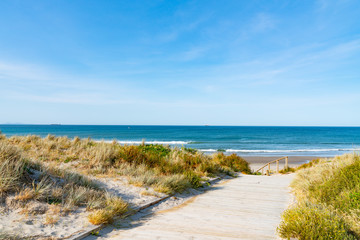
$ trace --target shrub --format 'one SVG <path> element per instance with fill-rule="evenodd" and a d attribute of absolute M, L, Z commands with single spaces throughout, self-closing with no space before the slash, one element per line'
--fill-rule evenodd
<path fill-rule="evenodd" d="M 168 155 L 171 151 L 171 149 L 162 145 L 146 144 L 148 145 L 140 145 L 139 147 L 144 153 L 148 153 L 150 152 L 155 154 L 159 156 L 160 157 L 164 157 Z"/>
<path fill-rule="evenodd" d="M 215 161 L 217 161 L 221 166 L 228 167 L 233 170 L 237 172 L 240 172 L 251 173 L 251 169 L 249 167 L 249 163 L 239 156 L 235 154 L 230 154 L 232 155 L 227 156 L 223 153 L 216 153 L 214 157 Z"/>
<path fill-rule="evenodd" d="M 183 147 L 182 150 L 184 150 L 186 152 L 193 154 L 197 153 L 199 151 L 196 149 Z"/>
<path fill-rule="evenodd" d="M 202 186 L 201 179 L 201 178 L 191 171 L 189 171 L 185 173 L 186 178 L 187 178 L 192 186 L 192 187 L 197 188 Z"/>
<path fill-rule="evenodd" d="M 122 146 L 116 143 L 95 142 L 90 139 L 81 139 L 77 137 L 72 139 L 50 135 L 45 138 L 41 138 L 37 136 L 28 136 L 24 137 L 16 136 L 9 138 L 0 139 L 0 142 L 9 143 L 22 149 L 26 160 L 26 166 L 44 172 L 66 179 L 67 182 L 92 188 L 97 188 L 90 185 L 94 183 L 84 176 L 75 172 L 83 172 L 95 175 L 106 175 L 121 174 L 129 177 L 131 183 L 141 186 L 151 186 L 160 189 L 166 189 L 170 192 L 176 192 L 191 186 L 196 187 L 200 186 L 201 178 L 213 176 L 222 173 L 234 176 L 233 172 L 242 171 L 240 172 L 251 173 L 246 161 L 234 154 L 229 156 L 222 154 L 210 156 L 189 148 L 171 148 L 167 146 L 153 144 L 129 145 Z M 74 168 L 75 173 L 63 172 L 56 166 L 60 164 Z M 45 169 L 43 162 L 47 162 Z"/>

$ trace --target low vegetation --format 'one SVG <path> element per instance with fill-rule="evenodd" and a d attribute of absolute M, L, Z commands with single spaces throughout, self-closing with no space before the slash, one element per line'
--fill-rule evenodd
<path fill-rule="evenodd" d="M 8 209 L 20 209 L 22 214 L 40 214 L 44 215 L 43 225 L 54 225 L 63 216 L 83 206 L 89 212 L 88 217 L 89 221 L 94 224 L 111 223 L 115 216 L 123 215 L 128 209 L 128 204 L 119 197 L 111 195 L 101 188 L 91 179 L 95 177 L 109 177 L 124 176 L 128 178 L 129 183 L 139 186 L 149 187 L 158 192 L 169 193 L 180 192 L 191 187 L 201 187 L 205 180 L 220 174 L 232 175 L 236 172 L 251 173 L 249 166 L 245 160 L 235 154 L 228 156 L 221 152 L 210 156 L 189 148 L 171 148 L 167 146 L 147 144 L 125 146 L 115 143 L 96 142 L 89 139 L 58 137 L 48 135 L 45 139 L 38 136 L 16 136 L 8 138 L 0 133 L 0 200 Z"/>
<path fill-rule="evenodd" d="M 157 191 L 167 193 L 180 192 L 189 187 L 197 187 L 201 186 L 204 179 L 220 174 L 225 174 L 232 175 L 236 172 L 250 173 L 251 171 L 247 162 L 243 159 L 235 154 L 228 156 L 221 152 L 210 156 L 189 148 L 171 148 L 167 146 L 147 144 L 135 145 L 118 145 L 115 140 L 111 143 L 97 142 L 87 139 L 60 137 L 49 135 L 45 138 L 41 138 L 38 136 L 14 136 L 7 139 L 3 134 L 0 140 L 1 142 L 15 146 L 21 150 L 26 158 L 42 163 L 59 165 L 63 167 L 70 167 L 74 169 L 79 173 L 88 174 L 95 176 L 114 176 L 119 175 L 128 177 L 130 183 L 139 186 L 151 187 Z"/>
<path fill-rule="evenodd" d="M 65 215 L 79 207 L 83 206 L 89 211 L 94 212 L 102 210 L 107 211 L 107 223 L 115 216 L 120 215 L 127 211 L 127 205 L 121 198 L 110 195 L 103 190 L 99 188 L 90 180 L 86 176 L 52 167 L 48 167 L 39 162 L 35 162 L 29 159 L 26 159 L 20 149 L 1 140 L 0 145 L 0 203 L 4 203 L 8 209 L 21 209 L 21 213 L 27 215 L 45 214 L 44 224 L 55 224 L 60 217 Z M 91 222 L 91 213 L 89 219 Z"/>
<path fill-rule="evenodd" d="M 306 165 L 301 166 L 292 185 L 297 200 L 296 204 L 284 212 L 278 231 L 283 238 L 312 239 L 360 239 L 360 156 L 354 153 L 341 156 L 331 159 L 316 159 Z"/>
<path fill-rule="evenodd" d="M 107 195 L 105 201 L 105 207 L 100 209 L 98 209 L 91 213 L 90 214 L 88 218 L 91 223 L 96 225 L 104 223 L 109 223 L 113 221 L 113 216 L 121 215 L 123 213 L 127 211 L 127 203 L 125 203 L 122 199 L 113 196 Z"/>
<path fill-rule="evenodd" d="M 281 174 L 285 174 L 292 173 L 296 171 L 296 168 L 288 167 L 286 168 L 285 168 L 281 170 L 279 170 L 280 175 Z"/>

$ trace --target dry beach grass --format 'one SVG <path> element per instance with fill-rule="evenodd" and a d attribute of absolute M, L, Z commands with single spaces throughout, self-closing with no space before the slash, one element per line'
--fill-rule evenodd
<path fill-rule="evenodd" d="M 24 158 L 21 152 L 18 148 L 2 142 L 0 145 L 0 192 L 2 200 L 6 205 L 6 208 L 15 209 L 22 208 L 21 213 L 25 215 L 34 214 L 46 214 L 46 219 L 44 224 L 54 224 L 59 216 L 65 215 L 72 211 L 77 207 L 84 206 L 89 211 L 96 211 L 100 209 L 108 212 L 109 219 L 126 211 L 128 205 L 122 199 L 107 193 L 102 189 L 98 188 L 94 183 L 85 176 L 72 172 L 53 168 L 49 168 L 39 162 L 33 162 Z M 120 203 L 122 204 L 120 212 Z"/>
<path fill-rule="evenodd" d="M 35 136 L 16 136 L 8 138 L 0 134 L 0 188 L 2 208 L 16 211 L 24 216 L 42 215 L 42 226 L 49 226 L 56 225 L 59 219 L 65 218 L 70 214 L 76 214 L 78 208 L 86 209 L 88 221 L 93 224 L 110 223 L 114 217 L 123 214 L 128 210 L 129 204 L 116 194 L 111 194 L 102 186 L 97 183 L 104 179 L 119 176 L 128 177 L 128 182 L 136 186 L 141 186 L 149 190 L 142 190 L 140 195 L 156 195 L 154 191 L 170 194 L 175 192 L 179 192 L 192 187 L 196 188 L 201 186 L 206 179 L 221 174 L 233 175 L 237 171 L 250 173 L 248 163 L 237 155 L 226 156 L 221 153 L 210 156 L 203 154 L 192 149 L 182 149 L 159 145 L 153 145 L 123 146 L 116 143 L 96 142 L 89 139 L 85 139 L 49 136 L 42 138 Z"/>
<path fill-rule="evenodd" d="M 297 203 L 289 209 L 283 213 L 283 220 L 278 229 L 281 236 L 285 238 L 310 239 L 360 239 L 360 156 L 354 153 L 340 156 L 330 159 L 324 159 L 316 160 L 300 168 L 295 179 L 291 185 L 296 196 Z"/>
<path fill-rule="evenodd" d="M 22 150 L 25 157 L 33 160 L 55 165 L 69 166 L 73 168 L 77 171 L 88 175 L 101 176 L 117 176 L 115 175 L 127 176 L 133 184 L 140 186 L 148 186 L 165 193 L 178 192 L 190 187 L 200 187 L 201 178 L 211 177 L 220 174 L 226 174 L 230 175 L 235 171 L 250 173 L 248 163 L 243 159 L 235 154 L 227 156 L 221 153 L 209 156 L 192 149 L 182 149 L 159 145 L 128 145 L 122 146 L 116 143 L 96 142 L 89 139 L 82 140 L 78 138 L 70 139 L 66 137 L 57 137 L 49 135 L 45 138 L 41 138 L 37 136 L 31 136 L 21 137 L 17 136 L 8 138 L 3 137 L 2 141 L 17 147 Z"/>

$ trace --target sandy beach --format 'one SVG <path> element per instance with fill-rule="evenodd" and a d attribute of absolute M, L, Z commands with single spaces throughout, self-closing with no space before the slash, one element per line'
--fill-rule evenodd
<path fill-rule="evenodd" d="M 32 215 L 26 217 L 18 212 L 22 209 L 19 209 L 14 211 L 8 210 L 0 216 L 0 222 L 2 222 L 1 230 L 9 233 L 13 233 L 21 231 L 28 236 L 42 236 L 60 238 L 69 236 L 83 229 L 90 228 L 95 226 L 89 223 L 87 219 L 87 213 L 84 208 L 79 208 L 78 210 L 67 216 L 60 217 L 57 223 L 50 225 L 43 224 L 46 215 Z M 164 196 L 164 194 L 154 192 L 151 188 L 137 187 L 129 184 L 125 177 L 119 177 L 117 178 L 100 178 L 96 179 L 107 191 L 121 197 L 125 200 L 130 203 L 131 207 L 136 207 L 158 199 Z M 198 190 L 190 189 L 183 194 L 178 195 L 174 198 L 169 199 L 159 206 L 152 209 L 153 213 L 160 210 L 172 208 L 182 203 L 193 196 L 199 194 Z M 252 169 L 256 169 L 270 161 L 277 159 L 278 156 L 272 157 L 253 156 L 244 158 L 249 162 Z M 311 157 L 297 156 L 295 157 L 289 157 L 289 164 L 292 168 L 317 157 Z M 151 194 L 145 194 L 145 192 L 153 192 Z"/>
<path fill-rule="evenodd" d="M 29 236 L 37 239 L 43 237 L 44 239 L 51 238 L 55 239 L 68 237 L 80 231 L 89 227 L 94 227 L 96 226 L 88 222 L 88 218 L 89 212 L 86 211 L 85 207 L 80 207 L 68 214 L 58 214 L 51 212 L 45 204 L 39 204 L 35 205 L 31 202 L 27 204 L 29 208 L 38 208 L 42 206 L 44 208 L 43 213 L 36 213 L 35 210 L 30 214 L 24 214 L 23 208 L 10 208 L 11 202 L 9 202 L 15 198 L 13 196 L 7 199 L 7 203 L 0 204 L 0 233 L 21 234 L 20 236 Z M 137 187 L 128 183 L 127 179 L 124 177 L 118 177 L 116 178 L 94 178 L 93 180 L 98 182 L 106 191 L 120 197 L 129 203 L 132 208 L 138 207 L 159 199 L 166 195 L 161 193 L 156 192 L 151 189 L 143 187 Z M 46 219 L 50 217 L 57 219 L 53 224 L 46 223 Z"/>
<path fill-rule="evenodd" d="M 276 228 L 283 239 L 360 239 L 360 67 L 360 1 L 321 0 L 311 1 L 241 1 L 237 0 L 219 1 L 118 1 L 26 1 L 0 0 L 0 240 L 61 240 L 137 239 L 204 240 L 277 239 Z M 294 202 L 285 210 L 294 197 Z"/>
<path fill-rule="evenodd" d="M 94 228 L 101 223 L 111 223 L 113 219 L 127 212 L 127 208 L 121 208 L 126 205 L 133 209 L 141 208 L 169 196 L 166 200 L 151 209 L 154 213 L 166 209 L 170 209 L 203 192 L 203 187 L 211 184 L 204 182 L 212 180 L 216 176 L 223 180 L 228 175 L 233 175 L 220 169 L 246 174 L 241 176 L 260 177 L 250 174 L 266 164 L 284 156 L 249 156 L 241 157 L 235 154 L 228 155 L 221 153 L 208 155 L 189 149 L 172 148 L 168 146 L 158 145 L 134 145 L 128 146 L 115 143 L 96 142 L 89 139 L 58 137 L 49 135 L 45 139 L 38 136 L 20 136 L 9 138 L 2 136 L 1 141 L 0 155 L 4 164 L 19 163 L 8 171 L 3 171 L 4 180 L 8 173 L 18 177 L 13 186 L 18 186 L 5 189 L 7 194 L 0 197 L 0 233 L 25 236 L 39 239 L 41 237 L 57 239 L 66 238 L 80 234 Z M 290 156 L 287 163 L 292 168 L 317 158 L 316 156 Z M 25 158 L 33 161 L 41 159 L 43 161 L 24 163 Z M 281 159 L 279 166 L 282 170 L 286 162 Z M 207 169 L 213 170 L 213 175 L 208 175 Z M 276 168 L 275 162 L 271 167 L 272 173 Z M 112 213 L 112 207 L 120 210 Z M 197 175 L 202 168 L 202 175 Z M 107 215 L 101 215 L 104 210 Z M 47 159 L 42 158 L 45 154 Z"/>
<path fill-rule="evenodd" d="M 285 156 L 242 156 L 248 163 L 249 161 L 250 166 L 253 171 L 255 171 L 267 163 L 271 161 L 272 161 Z M 310 156 L 289 156 L 288 161 L 290 167 L 296 167 L 302 164 L 312 160 L 313 159 L 322 158 L 324 157 Z M 279 165 L 281 169 L 284 165 L 284 160 L 283 160 L 279 162 Z M 272 169 L 277 165 L 273 164 L 271 165 Z"/>

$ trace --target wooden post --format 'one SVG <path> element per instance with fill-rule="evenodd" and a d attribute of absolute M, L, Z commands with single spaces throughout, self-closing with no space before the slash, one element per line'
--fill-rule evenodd
<path fill-rule="evenodd" d="M 264 168 L 262 168 L 262 175 L 264 175 Z"/>
<path fill-rule="evenodd" d="M 268 165 L 268 173 L 269 171 L 268 176 L 270 176 L 270 162 Z"/>
<path fill-rule="evenodd" d="M 288 169 L 288 157 L 285 157 L 285 169 Z"/>
<path fill-rule="evenodd" d="M 279 160 L 277 160 L 276 163 L 276 172 L 279 173 Z"/>

